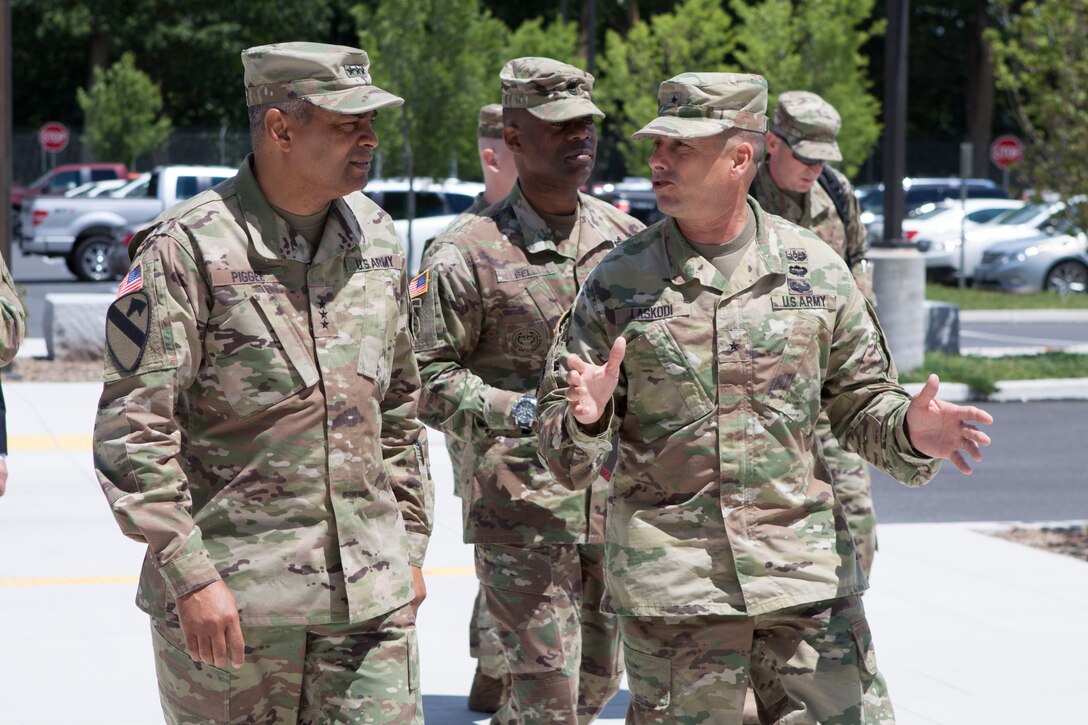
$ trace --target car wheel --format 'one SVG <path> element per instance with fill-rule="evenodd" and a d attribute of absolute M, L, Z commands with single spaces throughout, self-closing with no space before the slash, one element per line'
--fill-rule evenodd
<path fill-rule="evenodd" d="M 1063 295 L 1067 293 L 1085 293 L 1088 289 L 1088 267 L 1076 260 L 1067 260 L 1057 264 L 1047 273 L 1043 287 L 1045 291 L 1054 291 Z"/>
<path fill-rule="evenodd" d="M 81 280 L 88 281 L 104 281 L 110 278 L 109 252 L 114 241 L 107 235 L 99 234 L 87 237 L 78 243 L 71 254 L 67 258 L 67 265 L 70 271 Z"/>

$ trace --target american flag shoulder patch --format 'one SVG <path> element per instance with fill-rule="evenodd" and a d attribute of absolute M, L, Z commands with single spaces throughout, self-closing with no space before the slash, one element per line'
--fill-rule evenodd
<path fill-rule="evenodd" d="M 137 262 L 129 271 L 119 286 L 117 296 L 120 297 L 142 289 L 142 264 Z"/>
<path fill-rule="evenodd" d="M 408 287 L 409 298 L 413 299 L 421 296 L 427 292 L 429 288 L 429 283 L 430 269 L 428 268 L 415 277 L 409 282 Z"/>

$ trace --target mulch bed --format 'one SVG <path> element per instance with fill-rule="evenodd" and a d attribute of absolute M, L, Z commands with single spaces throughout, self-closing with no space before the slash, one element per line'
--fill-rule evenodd
<path fill-rule="evenodd" d="M 995 533 L 998 537 L 1057 553 L 1071 556 L 1088 561 L 1088 525 L 1071 525 L 1067 526 L 1052 526 L 1036 528 L 1027 528 L 1015 527 L 1009 530 Z"/>
<path fill-rule="evenodd" d="M 102 360 L 84 361 L 63 361 L 40 358 L 19 357 L 10 365 L 0 370 L 0 374 L 5 382 L 102 382 Z"/>

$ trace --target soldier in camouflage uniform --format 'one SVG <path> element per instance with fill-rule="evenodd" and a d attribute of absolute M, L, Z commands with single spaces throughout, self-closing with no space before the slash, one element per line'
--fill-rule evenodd
<path fill-rule="evenodd" d="M 496 625 L 488 610 L 482 593 L 478 592 L 474 603 L 469 629 L 470 655 L 478 662 L 468 698 L 469 710 L 491 713 L 496 712 L 509 697 L 510 678 L 499 640 Z M 516 170 L 513 157 L 503 138 L 502 105 L 488 104 L 481 108 L 478 119 L 477 144 L 485 188 L 462 214 L 458 215 L 445 231 L 447 235 L 478 217 L 485 209 L 505 198 L 516 180 Z M 447 438 L 447 446 L 454 469 L 454 490 L 456 495 L 463 498 L 462 489 L 465 484 L 461 477 L 463 444 L 452 438 Z M 424 250 L 424 258 L 429 259 L 428 246 Z"/>
<path fill-rule="evenodd" d="M 0 365 L 7 365 L 15 358 L 25 333 L 26 310 L 21 298 L 17 291 L 10 271 L 2 257 L 0 257 L 0 315 L 2 315 L 2 328 L 0 328 Z M 2 387 L 0 387 L 0 497 L 5 493 L 8 474 L 6 460 L 7 452 L 6 407 L 3 397 Z"/>
<path fill-rule="evenodd" d="M 505 142 L 514 154 L 519 180 L 507 198 L 464 226 L 438 237 L 424 260 L 422 273 L 410 284 L 415 345 L 424 385 L 419 411 L 426 422 L 442 429 L 460 450 L 457 459 L 462 490 L 465 542 L 476 544 L 476 570 L 487 605 L 496 623 L 512 679 L 510 699 L 494 716 L 492 723 L 586 723 L 595 718 L 619 686 L 618 632 L 615 617 L 600 613 L 604 482 L 599 476 L 584 493 L 573 493 L 558 485 L 537 459 L 534 426 L 536 391 L 554 327 L 594 265 L 619 242 L 643 226 L 608 204 L 577 192 L 593 169 L 596 149 L 595 116 L 604 116 L 590 100 L 593 77 L 569 65 L 542 58 L 522 58 L 508 62 L 501 71 Z"/>
<path fill-rule="evenodd" d="M 984 411 L 935 401 L 936 376 L 913 401 L 900 387 L 881 331 L 841 258 L 815 235 L 763 211 L 746 193 L 756 172 L 765 128 L 766 83 L 760 76 L 720 73 L 684 73 L 660 85 L 659 116 L 634 135 L 656 141 L 650 165 L 659 208 L 668 216 L 605 257 L 585 281 L 572 310 L 559 325 L 540 391 L 539 449 L 557 479 L 574 488 L 590 485 L 619 441 L 606 518 L 606 606 L 620 615 L 631 700 L 628 723 L 740 723 L 745 689 L 755 687 L 764 723 L 891 723 L 893 714 L 876 664 L 860 594 L 866 585 L 840 505 L 815 463 L 815 420 L 826 409 L 834 430 L 848 446 L 910 486 L 925 483 L 949 455 L 965 473 L 989 438 L 968 421 L 990 422 Z"/>
<path fill-rule="evenodd" d="M 402 723 L 423 721 L 415 630 L 415 608 L 426 594 L 420 569 L 429 537 L 434 496 L 426 465 L 425 430 L 415 414 L 420 385 L 409 333 L 404 257 L 389 216 L 362 195 L 377 139 L 371 126 L 376 111 L 403 101 L 371 84 L 367 54 L 357 49 L 311 43 L 288 43 L 247 49 L 242 55 L 254 148 L 234 178 L 169 210 L 135 240 L 134 263 L 107 315 L 105 381 L 95 428 L 95 467 L 100 482 L 123 533 L 148 545 L 136 602 L 150 617 L 162 706 L 169 723 Z"/>
<path fill-rule="evenodd" d="M 791 91 L 780 94 L 771 129 L 766 140 L 768 156 L 760 166 L 751 192 L 765 212 L 778 215 L 813 232 L 831 246 L 846 262 L 859 286 L 870 301 L 875 301 L 871 293 L 872 267 L 866 257 L 868 250 L 867 234 L 860 221 L 860 211 L 850 183 L 845 176 L 825 163 L 843 160 L 836 140 L 842 122 L 838 112 L 818 95 L 803 91 Z M 845 450 L 833 435 L 826 415 L 821 415 L 817 425 L 817 435 L 834 491 L 842 503 L 866 576 L 870 574 L 877 546 L 875 526 L 876 522 L 868 466 L 860 457 Z M 840 218 L 837 204 L 844 206 L 847 218 Z M 834 178 L 824 181 L 822 176 L 827 174 Z M 831 194 L 840 196 L 837 203 Z"/>

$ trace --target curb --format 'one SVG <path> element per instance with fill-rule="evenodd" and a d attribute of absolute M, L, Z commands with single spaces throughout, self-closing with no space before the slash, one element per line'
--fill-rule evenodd
<path fill-rule="evenodd" d="M 1088 309 L 1003 309 L 1001 310 L 960 310 L 959 315 L 960 322 L 1025 324 L 1034 323 L 1069 323 L 1088 322 Z"/>
<path fill-rule="evenodd" d="M 1047 379 L 1000 381 L 996 383 L 997 391 L 988 395 L 979 395 L 966 384 L 954 382 L 941 382 L 937 398 L 952 403 L 978 402 L 1027 402 L 1073 400 L 1088 400 L 1088 378 L 1067 378 L 1065 379 Z M 913 397 L 923 388 L 924 383 L 906 383 L 902 386 Z"/>

